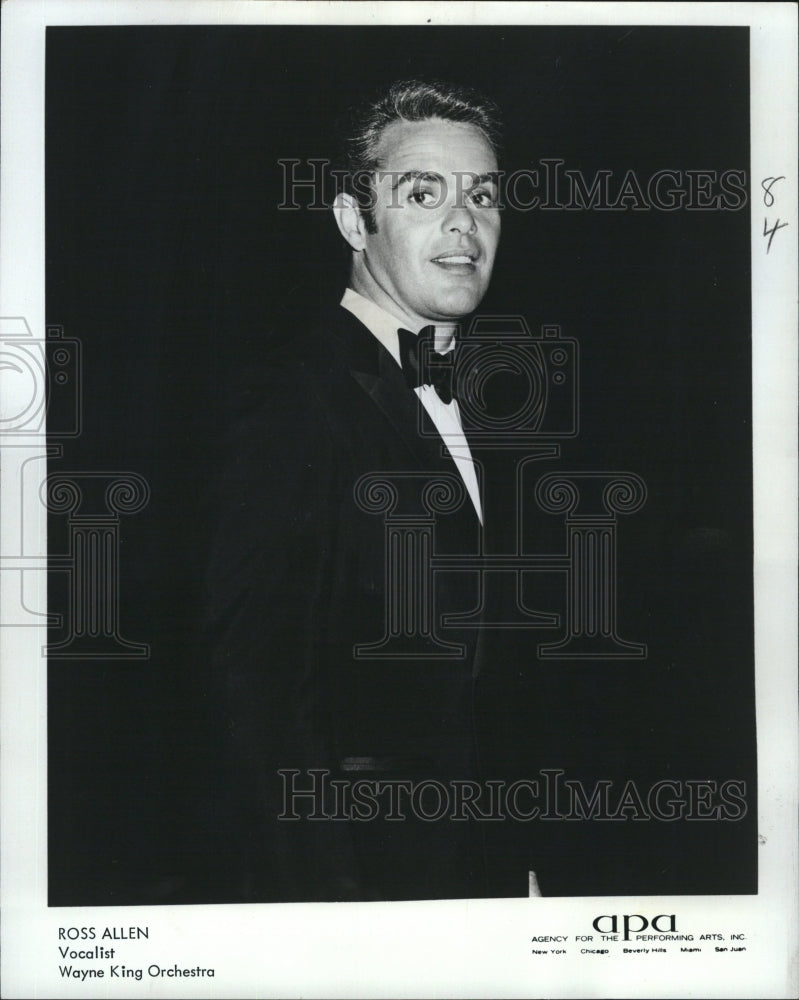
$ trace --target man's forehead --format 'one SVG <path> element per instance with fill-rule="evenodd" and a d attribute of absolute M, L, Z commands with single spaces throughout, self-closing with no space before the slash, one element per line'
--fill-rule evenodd
<path fill-rule="evenodd" d="M 385 128 L 378 144 L 377 157 L 381 171 L 399 171 L 414 170 L 442 174 L 457 172 L 468 172 L 478 175 L 496 172 L 497 168 L 496 155 L 482 131 L 474 125 L 435 118 L 419 121 L 401 121 L 393 122 Z"/>

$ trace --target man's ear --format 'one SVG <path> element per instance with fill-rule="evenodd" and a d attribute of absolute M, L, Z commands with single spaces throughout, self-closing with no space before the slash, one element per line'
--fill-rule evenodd
<path fill-rule="evenodd" d="M 336 222 L 342 235 L 354 251 L 363 251 L 365 244 L 365 228 L 363 218 L 356 200 L 351 194 L 341 192 L 337 195 L 333 205 L 333 211 Z"/>

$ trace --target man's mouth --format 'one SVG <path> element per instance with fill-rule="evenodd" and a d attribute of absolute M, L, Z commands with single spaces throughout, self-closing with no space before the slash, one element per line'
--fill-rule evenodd
<path fill-rule="evenodd" d="M 453 252 L 442 254 L 433 258 L 431 262 L 448 271 L 459 274 L 472 274 L 476 269 L 476 264 L 477 254 L 473 253 Z"/>

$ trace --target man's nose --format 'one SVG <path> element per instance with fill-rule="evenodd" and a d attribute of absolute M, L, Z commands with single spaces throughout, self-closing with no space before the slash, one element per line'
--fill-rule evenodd
<path fill-rule="evenodd" d="M 458 232 L 461 234 L 470 234 L 475 232 L 477 228 L 476 220 L 471 209 L 461 202 L 460 204 L 455 204 L 451 206 L 445 218 L 444 223 L 445 230 L 449 232 Z"/>

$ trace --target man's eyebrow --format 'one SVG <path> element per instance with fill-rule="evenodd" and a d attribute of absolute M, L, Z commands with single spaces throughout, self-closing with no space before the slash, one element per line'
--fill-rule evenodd
<path fill-rule="evenodd" d="M 473 175 L 473 187 L 481 184 L 490 183 L 497 185 L 499 181 L 500 173 L 499 171 L 492 171 L 494 172 L 489 172 L 478 175 Z"/>
<path fill-rule="evenodd" d="M 444 178 L 436 172 L 412 169 L 396 176 L 391 188 L 392 191 L 397 189 L 403 183 L 414 180 L 427 180 L 435 182 L 442 182 Z M 379 171 L 382 175 L 390 177 L 395 176 L 393 171 Z"/>
<path fill-rule="evenodd" d="M 443 176 L 435 171 L 413 169 L 404 172 L 396 177 L 392 171 L 377 171 L 381 175 L 391 177 L 395 176 L 391 189 L 396 190 L 401 184 L 415 180 L 428 180 L 436 183 L 445 181 Z M 472 187 L 487 183 L 498 184 L 500 172 L 494 171 L 476 175 L 469 171 L 456 171 L 456 175 L 472 178 Z"/>

